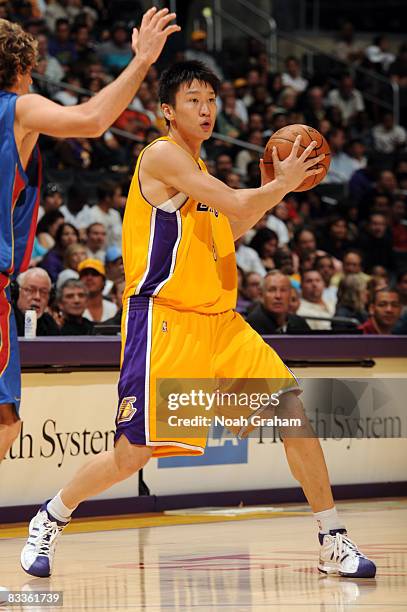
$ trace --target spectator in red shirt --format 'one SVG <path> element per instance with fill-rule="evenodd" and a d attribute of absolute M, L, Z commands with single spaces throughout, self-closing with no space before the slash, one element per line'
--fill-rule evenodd
<path fill-rule="evenodd" d="M 401 311 L 401 301 L 398 291 L 387 287 L 375 291 L 372 302 L 369 307 L 370 318 L 358 328 L 365 334 L 386 335 L 391 334 L 393 329 L 400 317 Z"/>

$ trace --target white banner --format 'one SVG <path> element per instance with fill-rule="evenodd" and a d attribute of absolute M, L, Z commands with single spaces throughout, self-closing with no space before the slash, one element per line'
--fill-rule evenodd
<path fill-rule="evenodd" d="M 117 399 L 117 372 L 76 372 L 52 374 L 24 374 L 22 406 L 23 431 L 0 468 L 0 506 L 38 504 L 51 497 L 93 456 L 112 448 Z M 216 430 L 214 439 L 209 439 L 206 454 L 202 457 L 176 457 L 150 461 L 144 470 L 144 478 L 152 494 L 159 495 L 263 489 L 298 486 L 289 471 L 282 443 L 269 438 L 260 442 L 255 439 L 238 441 L 223 430 Z M 349 484 L 371 482 L 405 481 L 405 467 L 407 463 L 407 445 L 405 439 L 345 439 L 339 441 L 329 440 L 323 443 L 332 484 Z M 128 480 L 113 487 L 97 498 L 102 499 L 132 497 L 138 494 L 138 478 L 136 474 Z"/>

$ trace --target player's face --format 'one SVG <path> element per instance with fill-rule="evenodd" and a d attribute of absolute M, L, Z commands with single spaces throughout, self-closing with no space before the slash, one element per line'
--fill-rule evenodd
<path fill-rule="evenodd" d="M 215 123 L 217 110 L 216 103 L 216 95 L 211 85 L 194 80 L 190 85 L 186 84 L 182 84 L 176 94 L 174 107 L 170 107 L 172 118 L 170 119 L 178 131 L 186 137 L 202 140 L 206 140 L 211 136 Z"/>

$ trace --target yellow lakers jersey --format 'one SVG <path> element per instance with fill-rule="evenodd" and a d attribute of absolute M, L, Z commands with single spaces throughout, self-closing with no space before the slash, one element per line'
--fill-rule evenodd
<path fill-rule="evenodd" d="M 234 243 L 229 221 L 225 215 L 181 193 L 161 205 L 153 206 L 144 198 L 139 177 L 139 168 L 145 151 L 159 140 L 172 140 L 167 137 L 163 137 L 151 143 L 140 153 L 127 200 L 123 226 L 123 256 L 126 284 L 124 299 L 136 295 L 154 298 L 154 302 L 180 310 L 212 314 L 223 312 L 234 308 L 236 303 L 237 276 Z M 198 162 L 202 171 L 208 171 L 200 158 Z"/>

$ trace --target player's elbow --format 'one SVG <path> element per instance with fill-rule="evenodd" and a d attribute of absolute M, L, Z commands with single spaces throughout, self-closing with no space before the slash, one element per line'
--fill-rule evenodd
<path fill-rule="evenodd" d="M 103 134 L 107 129 L 99 115 L 95 113 L 89 118 L 87 128 L 88 126 L 88 137 L 98 138 L 103 135 Z"/>

